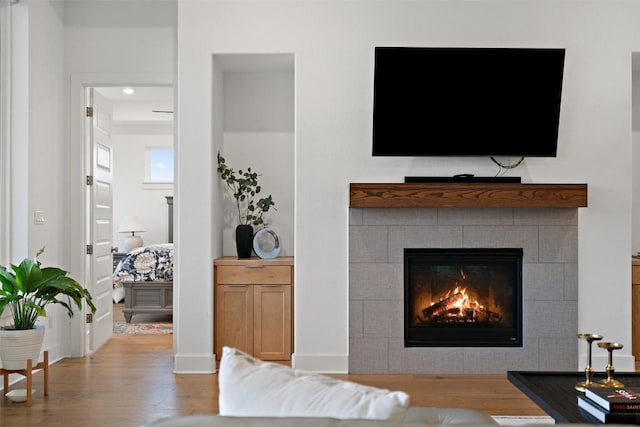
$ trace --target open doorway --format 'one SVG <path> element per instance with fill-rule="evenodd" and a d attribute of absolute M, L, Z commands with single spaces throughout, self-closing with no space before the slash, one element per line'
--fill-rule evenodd
<path fill-rule="evenodd" d="M 111 104 L 112 111 L 111 142 L 113 147 L 112 236 L 113 270 L 121 273 L 121 280 L 114 280 L 113 303 L 113 332 L 130 334 L 151 333 L 170 333 L 172 329 L 172 308 L 172 295 L 166 286 L 161 289 L 152 286 L 128 296 L 136 304 L 125 304 L 125 289 L 123 281 L 140 278 L 128 276 L 128 268 L 134 268 L 138 258 L 152 259 L 149 253 L 158 258 L 156 249 L 161 247 L 165 278 L 172 279 L 172 273 L 165 270 L 172 267 L 172 260 L 166 256 L 172 248 L 173 240 L 172 214 L 173 204 L 173 155 L 174 151 L 173 102 L 173 88 L 169 86 L 110 86 L 93 88 Z M 139 307 L 135 315 L 124 312 L 126 306 Z M 162 304 L 165 310 L 155 310 Z M 164 303 L 156 304 L 156 299 Z"/>

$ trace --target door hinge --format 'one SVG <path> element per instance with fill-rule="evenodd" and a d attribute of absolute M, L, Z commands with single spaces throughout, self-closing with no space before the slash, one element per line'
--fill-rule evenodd
<path fill-rule="evenodd" d="M 91 313 L 86 313 L 86 323 L 92 323 L 93 321 L 93 314 Z"/>
<path fill-rule="evenodd" d="M 86 117 L 93 117 L 93 111 L 94 113 L 93 107 L 89 106 L 87 106 L 86 109 Z"/>
<path fill-rule="evenodd" d="M 93 253 L 93 245 L 89 244 L 87 245 L 86 246 L 86 254 L 88 255 L 92 255 Z"/>
<path fill-rule="evenodd" d="M 90 186 L 94 184 L 94 180 L 93 176 L 89 175 L 87 176 L 86 177 L 86 185 Z"/>

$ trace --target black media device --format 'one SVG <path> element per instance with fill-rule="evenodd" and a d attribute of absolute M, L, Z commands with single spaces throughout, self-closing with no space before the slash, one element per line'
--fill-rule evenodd
<path fill-rule="evenodd" d="M 412 176 L 407 176 L 403 179 L 405 183 L 521 183 L 521 177 L 479 177 L 469 174 L 462 174 L 449 177 Z"/>
<path fill-rule="evenodd" d="M 375 47 L 373 101 L 373 156 L 479 156 L 556 157 L 565 51 L 560 48 L 473 48 L 451 47 Z"/>

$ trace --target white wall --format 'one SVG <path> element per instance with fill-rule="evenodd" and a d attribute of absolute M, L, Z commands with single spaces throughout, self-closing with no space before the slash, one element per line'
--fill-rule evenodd
<path fill-rule="evenodd" d="M 274 230 L 278 236 L 281 249 L 280 256 L 294 256 L 294 161 L 293 157 L 294 139 L 293 133 L 287 132 L 271 132 L 269 133 L 225 133 L 224 138 L 223 154 L 228 165 L 236 170 L 250 168 L 260 174 L 258 180 L 262 188 L 262 192 L 257 195 L 256 200 L 271 194 L 276 208 L 264 214 L 263 218 L 270 229 Z M 223 255 L 238 256 L 235 244 L 235 227 L 238 223 L 236 204 L 226 187 L 221 182 L 223 195 L 222 201 L 224 208 Z"/>
<path fill-rule="evenodd" d="M 294 255 L 294 189 L 295 185 L 294 170 L 294 71 L 253 70 L 245 71 L 225 72 L 223 77 L 224 87 L 222 118 L 224 131 L 224 138 L 221 152 L 226 160 L 227 165 L 235 170 L 245 170 L 249 167 L 260 175 L 258 179 L 261 189 L 255 200 L 272 195 L 275 206 L 262 216 L 265 222 L 278 236 L 281 249 L 280 256 Z M 222 204 L 224 210 L 223 255 L 237 255 L 235 243 L 235 227 L 238 223 L 236 202 L 226 187 L 220 180 L 223 194 Z M 262 61 L 268 63 L 270 55 L 263 55 Z"/>
<path fill-rule="evenodd" d="M 633 240 L 632 249 L 632 255 L 636 256 L 640 256 L 640 172 L 637 167 L 633 169 L 633 190 L 632 199 L 633 203 L 632 212 L 632 236 Z M 633 132 L 632 140 L 633 142 L 633 165 L 640 165 L 640 132 Z"/>
<path fill-rule="evenodd" d="M 632 165 L 640 165 L 640 70 L 633 70 L 632 79 Z M 633 178 L 632 183 L 632 255 L 640 255 L 640 167 L 634 167 L 632 173 Z M 640 56 L 640 53 L 636 53 L 635 55 Z"/>
<path fill-rule="evenodd" d="M 7 237 L 10 241 L 7 255 L 10 262 L 16 262 L 29 254 L 29 197 L 24 196 L 29 194 L 29 133 L 30 111 L 29 86 L 31 82 L 30 59 L 32 52 L 30 45 L 30 38 L 29 7 L 25 5 L 10 5 L 11 11 L 11 40 L 10 101 L 11 116 L 10 121 L 10 147 L 4 151 L 9 157 L 9 178 L 7 186 L 8 196 L 7 210 L 10 233 Z"/>
<path fill-rule="evenodd" d="M 136 233 L 143 239 L 144 245 L 160 244 L 168 242 L 168 211 L 165 196 L 173 196 L 173 184 L 158 183 L 154 184 L 145 183 L 145 164 L 146 153 L 149 148 L 173 148 L 173 133 L 165 134 L 137 134 L 133 133 L 121 134 L 114 134 L 112 138 L 114 160 L 113 173 L 113 234 L 114 244 L 122 250 L 127 233 L 118 233 L 118 229 L 124 217 L 128 215 L 134 215 L 139 217 L 146 231 L 142 233 Z"/>
<path fill-rule="evenodd" d="M 49 2 L 37 2 L 12 5 L 13 20 L 14 84 L 12 89 L 14 114 L 12 118 L 11 173 L 11 262 L 18 262 L 26 256 L 33 257 L 41 247 L 47 248 L 40 259 L 45 266 L 55 266 L 68 269 L 63 250 L 66 237 L 63 232 L 63 219 L 64 193 L 62 172 L 64 160 L 63 143 L 64 127 L 64 66 L 63 43 L 64 29 L 59 9 Z M 66 336 L 65 328 L 69 321 L 65 311 L 56 306 L 50 306 L 47 310 L 48 317 L 39 319 L 47 328 L 42 350 L 49 350 L 51 361 L 65 356 L 65 352 L 62 344 Z M 42 225 L 34 225 L 34 211 L 42 211 L 46 222 Z"/>
<path fill-rule="evenodd" d="M 421 158 L 372 158 L 370 154 L 372 102 L 373 48 L 377 45 L 563 47 L 567 49 L 558 158 L 531 158 L 509 174 L 522 176 L 524 183 L 588 183 L 590 207 L 580 210 L 579 253 L 579 314 L 581 331 L 599 333 L 626 346 L 617 357 L 619 370 L 633 369 L 630 346 L 631 160 L 631 51 L 640 50 L 640 29 L 630 16 L 640 16 L 640 4 L 620 1 L 576 2 L 433 1 L 285 2 L 187 2 L 179 2 L 178 42 L 179 140 L 181 144 L 179 168 L 214 169 L 211 160 L 218 147 L 212 122 L 212 54 L 287 52 L 295 53 L 295 130 L 295 367 L 325 371 L 346 371 L 348 350 L 347 315 L 348 275 L 348 182 L 400 182 L 405 175 L 496 174 L 496 169 L 489 159 Z M 180 223 L 186 249 L 177 266 L 193 278 L 210 277 L 210 264 L 184 260 L 190 251 L 211 251 L 197 256 L 206 262 L 222 254 L 221 250 L 199 243 L 203 230 L 183 219 Z M 217 187 L 199 185 L 200 197 L 184 195 L 180 209 L 190 213 L 204 205 L 214 206 L 220 195 Z M 200 182 L 192 171 L 181 175 L 180 190 L 186 192 Z M 218 224 L 217 209 L 204 209 L 192 219 Z M 199 304 L 192 306 L 195 317 L 210 319 L 212 307 Z M 210 280 L 192 284 L 194 293 L 209 296 Z M 221 231 L 215 227 L 210 230 L 213 242 L 220 240 Z M 596 366 L 604 365 L 605 355 L 595 355 Z"/>
<path fill-rule="evenodd" d="M 224 73 L 224 118 L 223 124 L 225 132 L 277 132 L 294 131 L 294 74 L 293 69 L 280 71 L 254 69 L 249 71 L 229 71 Z M 258 55 L 264 63 L 268 63 L 271 55 Z M 281 58 L 280 54 L 274 58 Z"/>

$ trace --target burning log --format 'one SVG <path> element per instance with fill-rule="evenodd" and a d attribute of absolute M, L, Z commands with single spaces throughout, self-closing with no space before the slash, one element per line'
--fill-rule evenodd
<path fill-rule="evenodd" d="M 451 308 L 431 317 L 432 320 L 437 323 L 464 323 L 470 320 L 464 316 L 460 316 L 460 310 L 456 308 Z"/>
<path fill-rule="evenodd" d="M 488 310 L 483 307 L 482 308 L 479 312 L 478 318 L 480 322 L 494 323 L 498 323 L 502 321 L 502 315 L 498 313 Z"/>
<path fill-rule="evenodd" d="M 423 316 L 428 319 L 428 318 L 433 317 L 440 316 L 465 297 L 462 292 L 458 292 L 424 309 L 423 310 Z"/>
<path fill-rule="evenodd" d="M 500 323 L 502 320 L 502 314 L 492 311 L 475 301 L 470 301 L 464 289 L 459 292 L 457 287 L 453 294 L 446 296 L 439 301 L 422 310 L 423 318 L 418 317 L 417 322 L 422 323 Z"/>

